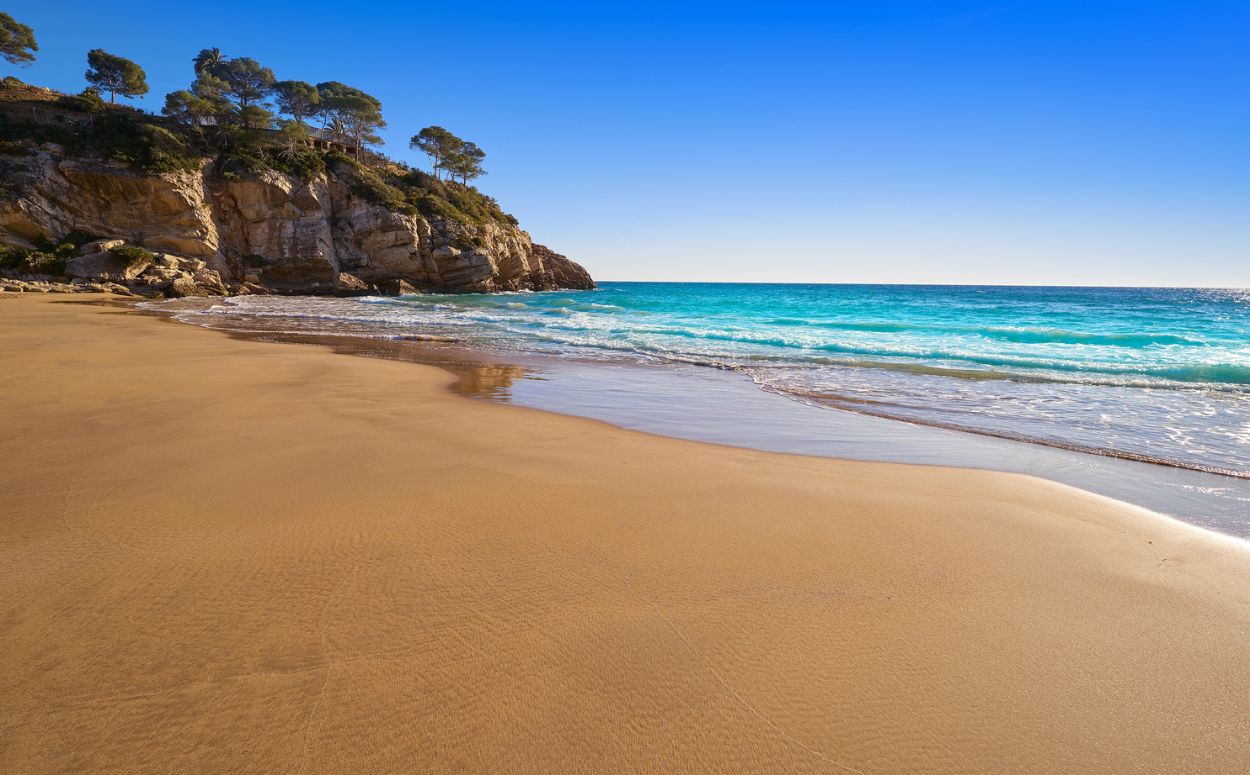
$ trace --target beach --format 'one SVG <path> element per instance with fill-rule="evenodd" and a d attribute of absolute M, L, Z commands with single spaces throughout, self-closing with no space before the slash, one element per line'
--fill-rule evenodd
<path fill-rule="evenodd" d="M 1 458 L 0 593 L 0 771 L 1017 772 L 1243 772 L 1250 764 L 1250 594 L 1247 544 L 1032 476 L 963 469 L 844 461 L 736 449 L 623 430 L 597 421 L 467 399 L 448 389 L 454 376 L 430 366 L 340 355 L 322 347 L 249 341 L 112 306 L 28 295 L 0 298 Z"/>

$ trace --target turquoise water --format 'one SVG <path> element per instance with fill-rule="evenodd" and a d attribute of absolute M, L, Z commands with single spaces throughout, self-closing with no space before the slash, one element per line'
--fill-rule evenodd
<path fill-rule="evenodd" d="M 597 291 L 480 295 L 421 295 L 390 299 L 238 298 L 218 301 L 195 315 L 264 318 L 283 329 L 447 341 L 504 351 L 543 353 L 588 360 L 692 364 L 740 372 L 761 387 L 809 403 L 919 423 L 1197 469 L 1250 476 L 1250 290 L 914 286 L 606 283 Z"/>

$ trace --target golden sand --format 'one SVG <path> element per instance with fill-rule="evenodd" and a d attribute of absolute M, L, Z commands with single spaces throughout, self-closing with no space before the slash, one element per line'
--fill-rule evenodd
<path fill-rule="evenodd" d="M 431 367 L 338 355 L 316 347 L 250 342 L 117 309 L 25 296 L 0 303 L 0 771 L 251 772 L 1244 772 L 1250 769 L 1250 556 L 1242 545 L 1120 504 L 1026 476 L 768 454 L 654 437 L 590 421 L 460 398 L 446 389 L 451 376 Z"/>

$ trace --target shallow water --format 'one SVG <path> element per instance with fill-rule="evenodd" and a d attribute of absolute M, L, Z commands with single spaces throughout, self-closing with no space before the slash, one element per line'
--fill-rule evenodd
<path fill-rule="evenodd" d="M 285 335 L 354 337 L 382 342 L 417 343 L 423 359 L 442 349 L 489 354 L 490 371 L 461 379 L 487 387 L 478 395 L 602 419 L 624 426 L 689 438 L 774 450 L 863 459 L 973 466 L 1038 474 L 1230 533 L 1250 536 L 1250 481 L 1250 431 L 1250 293 L 1212 290 L 644 284 L 611 283 L 599 291 L 352 299 L 252 297 L 164 302 L 147 305 L 211 327 Z"/>
<path fill-rule="evenodd" d="M 1250 476 L 1250 290 L 605 283 L 599 291 L 487 295 L 424 295 L 340 300 L 260 297 L 223 300 L 196 314 L 207 316 L 278 316 L 291 328 L 450 340 L 512 352 L 534 352 L 615 361 L 687 363 L 740 371 L 762 387 L 852 411 L 1102 453 Z"/>

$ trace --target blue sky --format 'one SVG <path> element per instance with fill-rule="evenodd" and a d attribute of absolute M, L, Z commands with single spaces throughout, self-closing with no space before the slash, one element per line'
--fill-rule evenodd
<path fill-rule="evenodd" d="M 138 105 L 159 111 L 164 94 L 191 81 L 191 57 L 204 46 L 260 60 L 283 78 L 344 81 L 379 96 L 388 121 L 386 154 L 423 164 L 406 139 L 426 124 L 441 124 L 486 149 L 488 174 L 478 185 L 516 215 L 534 238 L 581 261 L 602 279 L 1250 286 L 1250 1 L 1173 2 L 870 0 L 827 2 L 440 3 L 242 2 L 132 4 L 9 0 L 6 11 L 34 28 L 42 50 L 31 68 L 0 67 L 31 82 L 79 92 L 88 48 L 101 47 L 140 62 L 153 89 Z"/>

